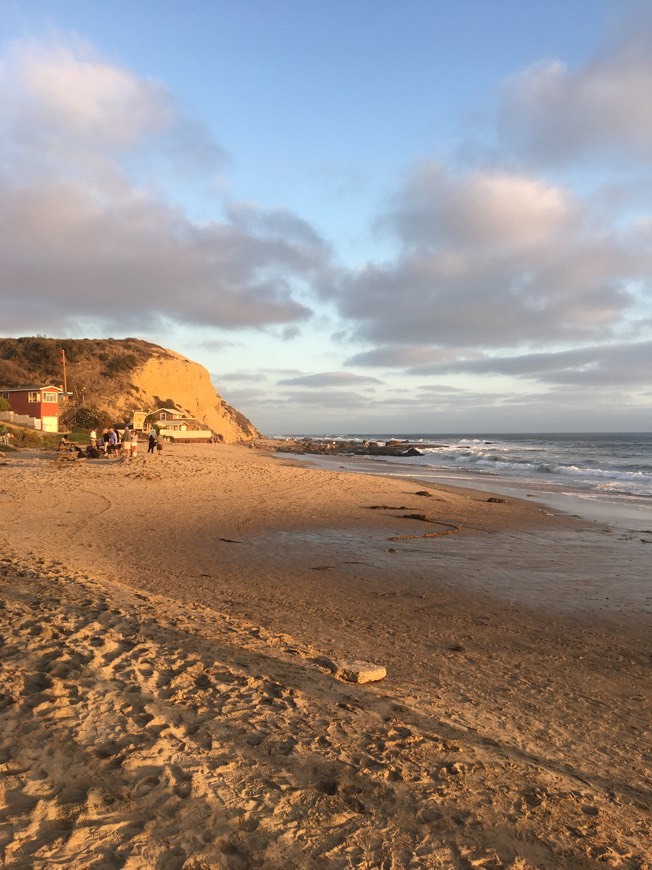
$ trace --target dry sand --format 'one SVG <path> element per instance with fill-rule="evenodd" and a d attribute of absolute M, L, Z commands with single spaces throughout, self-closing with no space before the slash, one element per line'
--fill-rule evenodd
<path fill-rule="evenodd" d="M 0 605 L 2 684 L 0 688 L 0 860 L 9 868 L 443 868 L 649 868 L 650 862 L 649 651 L 651 534 L 629 534 L 553 514 L 527 501 L 487 502 L 489 494 L 424 486 L 412 481 L 318 470 L 253 449 L 207 445 L 166 447 L 161 457 L 55 464 L 50 455 L 25 451 L 0 462 Z M 344 661 L 362 659 L 386 666 L 386 679 L 362 685 L 346 683 L 332 670 Z"/>

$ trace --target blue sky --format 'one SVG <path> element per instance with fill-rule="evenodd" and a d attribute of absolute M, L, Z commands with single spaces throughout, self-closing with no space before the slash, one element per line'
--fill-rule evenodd
<path fill-rule="evenodd" d="M 607 0 L 467 0 L 432 2 L 258 2 L 4 2 L 0 4 L 0 334 L 14 335 L 142 337 L 178 351 L 207 366 L 220 393 L 267 433 L 649 430 L 652 404 L 652 13 L 648 4 Z"/>

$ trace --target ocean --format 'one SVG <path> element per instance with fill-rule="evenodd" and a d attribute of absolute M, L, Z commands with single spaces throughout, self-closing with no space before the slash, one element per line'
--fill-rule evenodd
<path fill-rule="evenodd" d="M 422 480 L 483 489 L 500 494 L 534 498 L 550 507 L 594 519 L 652 533 L 652 433 L 474 434 L 385 434 L 336 434 L 325 436 L 312 436 L 314 440 L 326 441 L 385 442 L 395 439 L 416 446 L 422 455 L 405 457 L 378 457 L 356 456 L 346 460 L 345 468 L 353 471 L 415 477 Z M 342 468 L 342 456 L 311 456 L 321 467 Z"/>

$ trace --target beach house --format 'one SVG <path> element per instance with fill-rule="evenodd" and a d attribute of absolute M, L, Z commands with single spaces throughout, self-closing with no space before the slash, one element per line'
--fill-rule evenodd
<path fill-rule="evenodd" d="M 48 432 L 58 432 L 60 411 L 59 398 L 63 391 L 62 387 L 48 384 L 40 386 L 31 386 L 16 388 L 6 388 L 0 387 L 0 398 L 6 399 L 10 407 L 10 411 L 0 413 L 0 419 L 20 425 Z"/>
<path fill-rule="evenodd" d="M 156 427 L 162 436 L 167 440 L 175 442 L 208 442 L 212 440 L 213 432 L 204 424 L 193 418 L 184 416 L 182 412 L 172 408 L 161 408 L 145 417 L 144 432 Z"/>

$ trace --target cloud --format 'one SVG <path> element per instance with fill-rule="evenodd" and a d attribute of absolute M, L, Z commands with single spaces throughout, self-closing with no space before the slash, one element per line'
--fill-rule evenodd
<path fill-rule="evenodd" d="M 288 275 L 300 276 L 292 246 L 246 235 L 223 223 L 198 228 L 187 221 L 183 214 L 152 198 L 135 193 L 106 202 L 84 185 L 58 183 L 38 190 L 19 189 L 9 183 L 0 188 L 0 218 L 5 229 L 0 240 L 0 257 L 5 265 L 2 276 L 3 300 L 0 306 L 4 328 L 18 329 L 41 322 L 71 324 L 81 315 L 111 325 L 150 328 L 164 315 L 180 323 L 219 326 L 225 328 L 252 327 L 305 319 L 311 312 L 293 297 Z"/>
<path fill-rule="evenodd" d="M 74 331 L 80 322 L 97 324 L 97 331 L 154 329 L 165 321 L 235 329 L 246 327 L 289 326 L 310 318 L 311 310 L 297 298 L 297 290 L 327 268 L 331 251 L 310 225 L 287 210 L 262 209 L 254 204 L 228 203 L 224 218 L 197 225 L 153 184 L 136 184 L 131 178 L 132 168 L 146 157 L 156 168 L 175 150 L 179 162 L 218 160 L 221 150 L 203 127 L 182 114 L 164 86 L 103 60 L 81 42 L 43 46 L 33 43 L 12 45 L 0 67 L 0 134 L 7 145 L 0 162 L 0 259 L 4 264 L 0 280 L 0 321 L 5 331 Z"/>
<path fill-rule="evenodd" d="M 352 384 L 358 385 L 369 384 L 379 384 L 382 382 L 375 377 L 363 376 L 345 372 L 325 372 L 320 373 L 289 378 L 278 381 L 278 385 L 287 386 L 309 386 L 318 389 L 327 388 L 340 387 Z"/>
<path fill-rule="evenodd" d="M 393 206 L 379 221 L 379 225 L 389 230 L 409 249 L 472 251 L 503 249 L 507 246 L 510 251 L 534 249 L 552 244 L 578 222 L 578 206 L 567 191 L 536 178 L 499 171 L 479 171 L 463 175 L 454 175 L 441 164 L 424 162 L 412 171 L 394 199 Z"/>
<path fill-rule="evenodd" d="M 318 233 L 304 220 L 300 218 L 287 209 L 279 208 L 263 212 L 253 203 L 235 202 L 227 205 L 226 212 L 230 222 L 235 228 L 247 233 L 267 236 L 293 242 L 309 250 L 314 248 L 321 249 L 324 243 Z"/>
<path fill-rule="evenodd" d="M 324 409 L 325 414 L 330 409 L 334 411 L 346 408 L 357 409 L 361 409 L 370 406 L 370 401 L 369 397 L 357 392 L 342 390 L 337 390 L 329 391 L 327 404 L 322 393 L 316 391 L 298 391 L 286 396 L 286 400 L 289 404 L 296 405 L 305 405 L 312 406 L 316 405 Z"/>
<path fill-rule="evenodd" d="M 247 403 L 266 404 L 274 401 L 266 390 L 251 388 L 245 388 L 237 390 L 225 389 L 222 384 L 217 390 L 222 396 L 226 398 L 229 403 L 237 405 L 241 407 Z"/>
<path fill-rule="evenodd" d="M 323 293 L 336 301 L 343 319 L 348 322 L 347 340 L 367 346 L 346 358 L 346 365 L 401 369 L 416 376 L 499 374 L 531 378 L 538 359 L 545 366 L 540 379 L 546 384 L 639 384 L 647 347 L 642 340 L 628 347 L 617 342 L 650 336 L 650 278 L 652 270 L 652 241 L 649 199 L 652 140 L 652 10 L 641 5 L 639 16 L 630 20 L 584 65 L 574 70 L 557 60 L 533 65 L 507 83 L 500 95 L 498 150 L 484 152 L 472 167 L 465 168 L 459 151 L 457 165 L 426 159 L 411 167 L 375 222 L 393 253 L 384 260 L 370 261 Z M 616 156 L 597 176 L 585 172 L 585 160 Z M 559 171 L 562 161 L 568 171 L 563 182 Z M 580 344 L 580 352 L 559 351 Z"/>
<path fill-rule="evenodd" d="M 637 390 L 650 384 L 649 365 L 643 362 L 652 359 L 652 340 L 627 344 L 600 345 L 563 351 L 509 356 L 485 356 L 479 359 L 459 360 L 453 362 L 415 368 L 411 373 L 420 375 L 447 374 L 502 375 L 533 380 L 548 384 L 580 387 L 603 386 L 611 388 Z"/>
<path fill-rule="evenodd" d="M 301 335 L 301 331 L 300 327 L 295 324 L 291 324 L 283 327 L 280 333 L 280 337 L 284 342 L 288 342 L 292 341 L 297 338 Z"/>
<path fill-rule="evenodd" d="M 345 360 L 345 365 L 393 368 L 414 368 L 430 364 L 443 363 L 457 359 L 460 350 L 443 350 L 427 345 L 384 345 L 368 351 L 364 351 L 353 355 Z"/>
<path fill-rule="evenodd" d="M 459 388 L 441 384 L 425 384 L 419 386 L 418 390 L 422 395 L 431 396 L 441 396 L 445 397 L 454 396 L 466 395 L 467 391 Z"/>
<path fill-rule="evenodd" d="M 198 346 L 209 351 L 221 351 L 233 347 L 237 347 L 241 345 L 237 342 L 224 339 L 208 339 L 199 342 Z"/>
<path fill-rule="evenodd" d="M 494 348 L 605 339 L 615 333 L 636 301 L 631 285 L 646 281 L 652 264 L 652 248 L 631 235 L 627 224 L 617 229 L 601 223 L 566 189 L 523 175 L 475 171 L 466 175 L 444 170 L 439 163 L 421 164 L 398 190 L 380 223 L 401 243 L 396 257 L 383 263 L 371 262 L 357 272 L 343 278 L 333 293 L 343 317 L 353 322 L 355 339 L 384 347 L 426 347 L 439 351 L 489 347 Z M 354 357 L 357 363 L 372 361 L 369 355 Z"/>
<path fill-rule="evenodd" d="M 237 372 L 237 371 L 218 374 L 212 374 L 211 377 L 218 381 L 258 383 L 265 378 L 266 373 L 258 372 Z"/>
<path fill-rule="evenodd" d="M 650 94 L 652 75 L 652 11 L 641 4 L 638 14 L 629 19 L 618 35 L 607 43 L 583 66 L 574 70 L 559 60 L 540 62 L 516 76 L 506 84 L 499 113 L 500 142 L 511 151 L 541 161 L 566 161 L 589 156 L 641 157 L 647 160 L 652 149 L 652 100 Z"/>
<path fill-rule="evenodd" d="M 173 125 L 176 116 L 171 97 L 161 83 L 140 78 L 128 70 L 117 68 L 96 55 L 91 46 L 76 38 L 69 45 L 60 42 L 47 46 L 34 42 L 14 43 L 9 49 L 5 60 L 0 66 L 0 99 L 3 115 L 13 142 L 20 145 L 37 145 L 51 148 L 65 142 L 75 147 L 127 150 L 132 148 L 148 136 L 159 133 Z"/>

